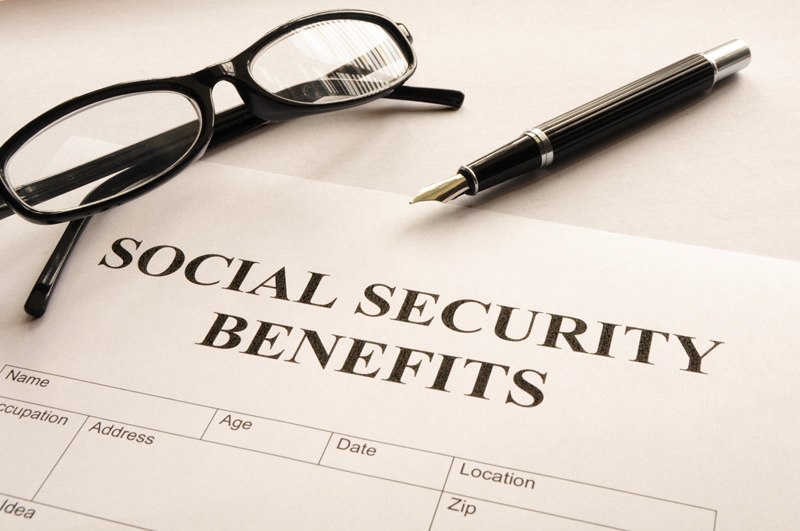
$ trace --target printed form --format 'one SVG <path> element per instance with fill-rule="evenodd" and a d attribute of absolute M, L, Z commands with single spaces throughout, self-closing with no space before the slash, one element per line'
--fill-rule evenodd
<path fill-rule="evenodd" d="M 387 529 L 720 530 L 789 529 L 797 527 L 800 474 L 798 448 L 800 264 L 629 237 L 440 204 L 409 205 L 405 197 L 200 162 L 156 192 L 94 219 L 68 264 L 47 314 L 38 321 L 23 315 L 21 299 L 0 314 L 0 529 Z"/>

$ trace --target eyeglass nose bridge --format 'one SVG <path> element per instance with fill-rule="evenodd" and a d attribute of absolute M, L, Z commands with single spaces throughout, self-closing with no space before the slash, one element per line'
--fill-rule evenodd
<path fill-rule="evenodd" d="M 272 101 L 265 90 L 253 82 L 247 72 L 246 62 L 242 60 L 241 56 L 236 57 L 207 67 L 188 76 L 201 85 L 207 88 L 209 99 L 213 89 L 219 82 L 224 81 L 231 83 L 234 87 L 242 100 L 252 113 L 266 123 L 272 123 L 295 117 L 292 112 L 288 116 L 282 117 L 286 112 L 285 105 Z"/>
<path fill-rule="evenodd" d="M 235 67 L 232 60 L 229 60 L 214 66 L 219 67 L 225 75 L 230 76 L 235 76 L 235 71 L 236 73 Z"/>
<path fill-rule="evenodd" d="M 187 77 L 191 78 L 196 82 L 208 89 L 209 98 L 213 89 L 219 82 L 224 81 L 231 83 L 234 87 L 242 100 L 252 113 L 267 123 L 271 123 L 293 118 L 293 114 L 284 118 L 280 117 L 286 112 L 284 104 L 276 102 L 270 99 L 266 91 L 253 82 L 247 71 L 247 65 L 241 56 L 209 66 Z"/>
<path fill-rule="evenodd" d="M 236 68 L 234 64 L 234 60 L 230 59 L 216 64 L 211 65 L 193 74 L 193 76 L 196 80 L 209 88 L 213 88 L 218 82 L 225 80 L 235 83 L 238 77 Z"/>

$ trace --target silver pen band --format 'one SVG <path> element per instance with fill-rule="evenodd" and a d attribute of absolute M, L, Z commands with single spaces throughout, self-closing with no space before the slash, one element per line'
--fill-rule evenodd
<path fill-rule="evenodd" d="M 713 65 L 715 70 L 714 79 L 714 84 L 728 76 L 746 67 L 751 62 L 751 53 L 749 48 L 744 41 L 737 39 L 711 49 L 701 54 L 704 57 Z"/>
<path fill-rule="evenodd" d="M 552 146 L 550 141 L 546 134 L 540 128 L 534 128 L 526 132 L 523 134 L 534 140 L 537 144 L 539 148 L 541 156 L 541 164 L 540 168 L 544 168 L 552 164 L 554 157 Z"/>
<path fill-rule="evenodd" d="M 479 182 L 473 170 L 469 167 L 465 165 L 459 169 L 459 173 L 465 177 L 472 185 L 471 187 L 475 192 L 468 194 L 473 195 L 479 191 Z"/>

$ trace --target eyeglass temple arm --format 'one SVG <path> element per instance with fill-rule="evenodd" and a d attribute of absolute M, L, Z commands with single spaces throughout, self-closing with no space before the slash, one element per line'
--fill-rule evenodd
<path fill-rule="evenodd" d="M 375 86 L 367 81 L 344 79 L 337 77 L 339 71 L 334 71 L 319 79 L 287 87 L 274 94 L 287 99 L 296 101 L 308 98 L 308 94 L 353 96 L 351 89 L 363 85 L 365 93 L 372 90 Z M 464 100 L 464 94 L 459 91 L 447 89 L 412 87 L 401 85 L 384 97 L 388 99 L 411 101 L 441 105 L 456 109 L 460 108 Z"/>
<path fill-rule="evenodd" d="M 74 246 L 91 217 L 90 216 L 70 221 L 36 282 L 24 306 L 25 312 L 34 317 L 39 317 L 45 313 L 49 300 L 58 278 Z M 130 184 L 129 177 L 138 172 L 128 169 L 110 178 L 91 191 L 81 203 L 85 204 L 121 192 Z"/>
<path fill-rule="evenodd" d="M 63 268 L 82 232 L 92 216 L 87 216 L 68 223 L 64 232 L 38 278 L 24 306 L 25 312 L 34 317 L 40 317 L 45 313 L 51 296 Z M 244 106 L 239 106 L 217 114 L 215 118 L 214 132 L 208 147 L 213 148 L 267 123 L 253 114 Z M 122 191 L 129 186 L 133 172 L 126 170 L 104 182 L 88 194 L 82 203 L 96 201 Z"/>
<path fill-rule="evenodd" d="M 459 109 L 462 105 L 465 97 L 463 93 L 455 90 L 420 87 L 411 87 L 403 85 L 385 97 L 388 99 L 392 99 L 442 105 L 455 109 Z"/>

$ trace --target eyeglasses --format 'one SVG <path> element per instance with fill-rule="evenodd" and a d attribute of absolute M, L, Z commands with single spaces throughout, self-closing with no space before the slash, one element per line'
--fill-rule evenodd
<path fill-rule="evenodd" d="M 403 85 L 416 69 L 416 57 L 411 46 L 411 36 L 405 27 L 381 15 L 360 11 L 329 11 L 298 18 L 276 28 L 234 58 L 185 76 L 120 84 L 101 89 L 63 103 L 30 122 L 0 147 L 0 220 L 15 213 L 34 223 L 70 222 L 24 308 L 31 316 L 42 316 L 64 263 L 90 216 L 132 200 L 164 183 L 200 157 L 207 150 L 266 124 L 353 107 L 382 97 L 443 105 L 457 109 L 463 101 L 463 94 L 452 90 L 408 87 Z M 214 86 L 222 80 L 232 82 L 244 104 L 215 114 L 211 93 Z M 100 141 L 101 151 L 87 155 L 85 149 L 76 149 L 75 137 Z"/>

